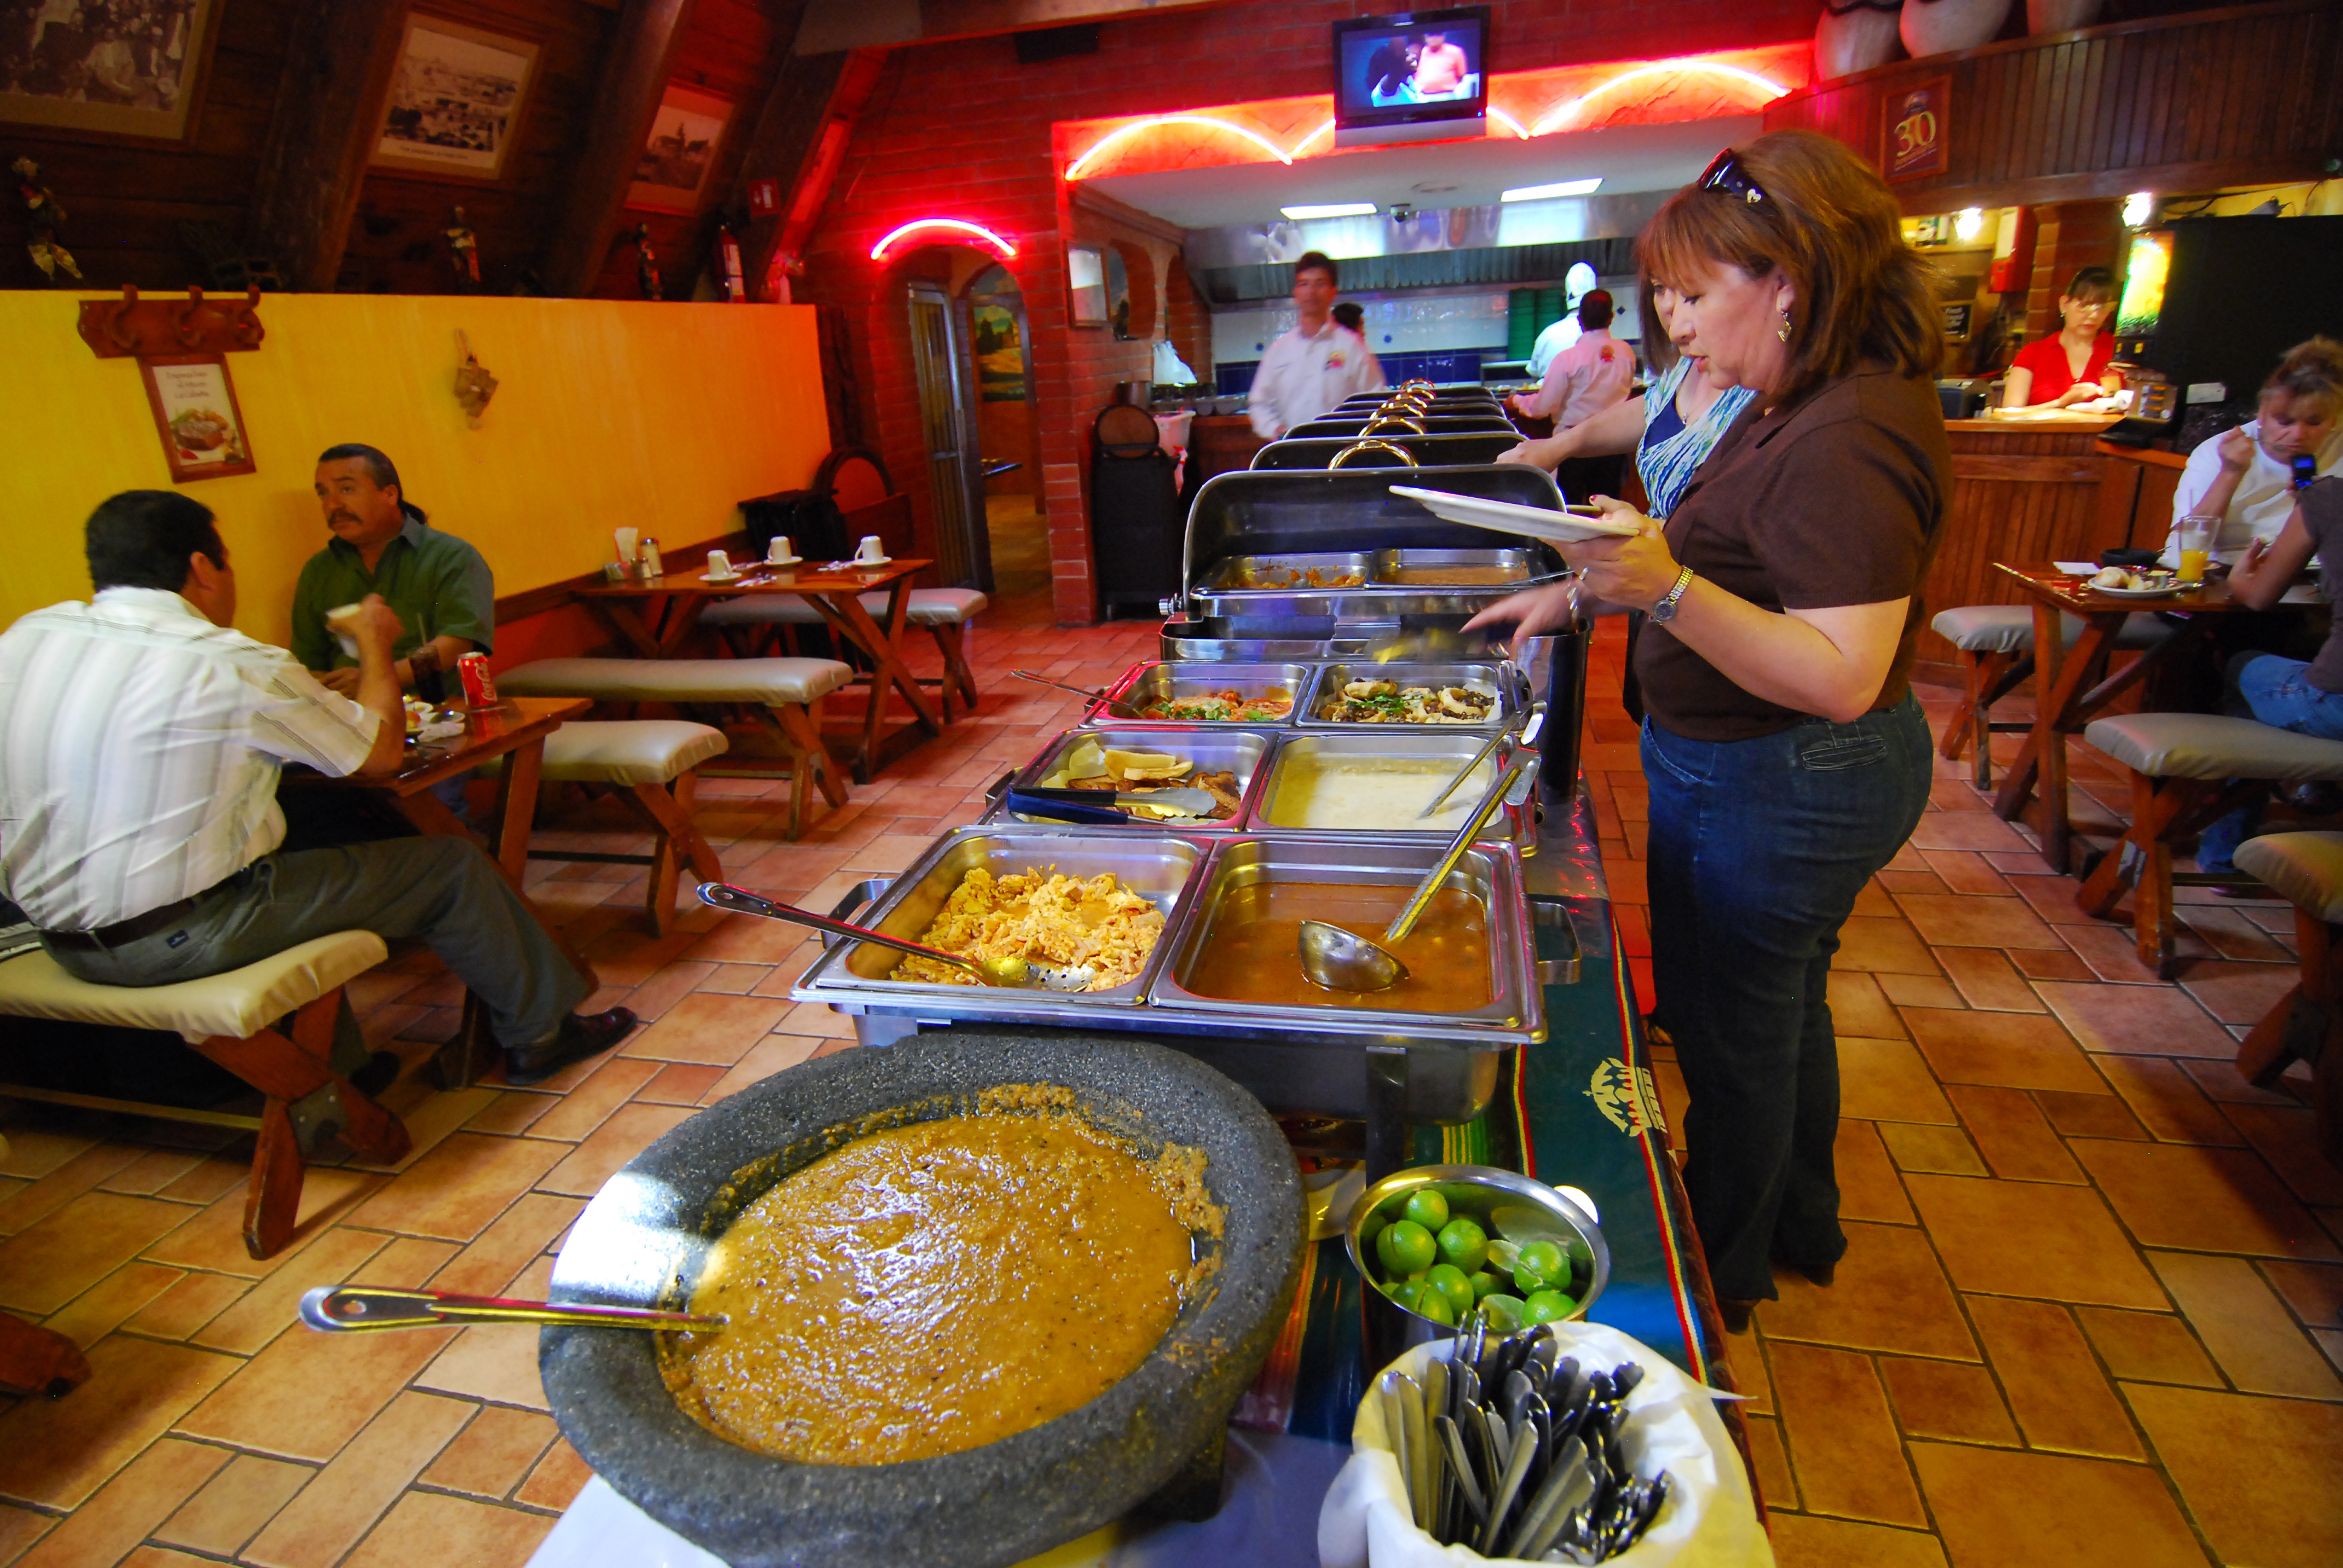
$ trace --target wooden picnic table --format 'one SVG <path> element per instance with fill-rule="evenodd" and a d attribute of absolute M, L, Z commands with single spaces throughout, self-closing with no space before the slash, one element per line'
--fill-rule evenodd
<path fill-rule="evenodd" d="M 777 569 L 759 563 L 744 563 L 732 581 L 709 582 L 704 573 L 679 571 L 659 578 L 595 585 L 577 590 L 583 602 L 640 658 L 669 658 L 679 657 L 708 605 L 719 599 L 759 595 L 793 595 L 804 598 L 845 641 L 861 651 L 872 664 L 868 701 L 850 759 L 857 782 L 867 783 L 882 762 L 942 729 L 937 707 L 903 660 L 902 639 L 911 578 L 932 561 L 900 557 L 882 566 L 806 563 Z M 917 721 L 886 733 L 885 712 L 890 689 L 902 694 Z M 889 598 L 881 618 L 874 618 L 860 602 L 860 596 L 883 589 Z"/>
<path fill-rule="evenodd" d="M 1996 564 L 1994 569 L 2016 583 L 2033 610 L 2036 707 L 2031 730 L 1996 794 L 1994 810 L 2005 820 L 2017 820 L 2038 801 L 2034 819 L 2044 859 L 2057 873 L 2072 869 L 2072 828 L 2069 817 L 2066 736 L 2078 732 L 2159 666 L 2177 657 L 2195 657 L 2216 618 L 2227 613 L 2254 613 L 2251 607 L 2233 599 L 2225 576 L 2182 591 L 2157 597 L 2109 593 L 2047 561 Z M 2175 634 L 2145 650 L 2121 671 L 2107 674 L 2117 634 L 2128 615 L 2144 611 L 2174 613 Z M 2060 616 L 2076 615 L 2086 623 L 2072 648 L 2064 644 Z M 2317 602 L 2315 596 L 2298 587 L 2281 603 L 2288 608 Z"/>
<path fill-rule="evenodd" d="M 307 789 L 364 789 L 381 795 L 422 834 L 482 839 L 432 792 L 433 787 L 501 757 L 506 762 L 498 780 L 496 817 L 486 848 L 517 892 L 522 890 L 546 739 L 559 725 L 588 711 L 592 705 L 584 699 L 515 697 L 488 709 L 468 711 L 464 734 L 442 741 L 419 743 L 410 738 L 402 766 L 394 773 L 367 777 L 330 778 L 306 769 L 287 769 L 285 782 Z M 468 991 L 460 1027 L 437 1057 L 440 1079 L 447 1088 L 475 1083 L 494 1063 L 498 1048 L 478 999 Z M 599 979 L 583 955 L 522 891 L 522 900 L 562 951 L 594 986 Z"/>

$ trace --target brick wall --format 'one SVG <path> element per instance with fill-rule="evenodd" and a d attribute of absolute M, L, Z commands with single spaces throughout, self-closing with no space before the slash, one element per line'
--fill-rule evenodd
<path fill-rule="evenodd" d="M 1117 381 L 1149 375 L 1148 345 L 1115 341 L 1110 329 L 1070 327 L 1063 248 L 1070 239 L 1145 244 L 1160 286 L 1169 276 L 1170 245 L 1072 205 L 1056 176 L 1055 122 L 1327 91 L 1331 22 L 1357 13 L 1352 0 L 1302 0 L 1296 3 L 1236 5 L 1102 25 L 1099 54 L 1021 66 L 1006 37 L 897 50 L 852 140 L 809 255 L 800 298 L 843 307 L 869 432 L 913 504 L 927 554 L 933 526 L 902 293 L 904 259 L 874 265 L 868 252 L 890 228 L 922 215 L 960 216 L 1011 237 L 1019 252 L 1004 263 L 1022 288 L 1031 340 L 1030 367 L 1041 461 L 1038 489 L 1050 524 L 1058 619 L 1071 626 L 1096 618 L 1085 495 L 1090 424 Z M 1647 58 L 1796 41 L 1813 33 L 1813 0 L 1753 0 L 1729 6 L 1708 0 L 1495 0 L 1492 55 L 1509 72 L 1586 61 Z"/>
<path fill-rule="evenodd" d="M 2026 297 L 2026 323 L 2028 342 L 2061 330 L 2058 299 L 2076 273 L 2086 266 L 2103 266 L 2116 272 L 2119 282 L 2123 265 L 2121 203 L 2114 198 L 2041 206 L 2034 208 L 2036 223 L 2033 273 Z"/>

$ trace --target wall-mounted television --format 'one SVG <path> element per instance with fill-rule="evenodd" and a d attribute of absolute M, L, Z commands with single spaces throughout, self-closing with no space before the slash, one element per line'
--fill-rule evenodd
<path fill-rule="evenodd" d="M 1338 21 L 1332 24 L 1335 66 L 1335 145 L 1344 146 L 1476 136 L 1485 133 L 1489 77 L 1487 56 L 1489 6 L 1470 6 Z"/>

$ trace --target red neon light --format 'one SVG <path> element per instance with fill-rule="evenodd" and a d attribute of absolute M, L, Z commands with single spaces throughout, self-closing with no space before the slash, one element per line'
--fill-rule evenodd
<path fill-rule="evenodd" d="M 908 235 L 925 229 L 947 229 L 971 236 L 990 246 L 1005 259 L 1018 254 L 1015 245 L 999 234 L 974 223 L 950 217 L 930 216 L 902 225 L 881 238 L 872 248 L 870 254 L 873 261 L 883 260 L 889 248 Z"/>
<path fill-rule="evenodd" d="M 1138 132 L 1163 125 L 1186 125 L 1233 134 L 1250 142 L 1281 162 L 1290 165 L 1294 159 L 1260 132 L 1238 123 L 1206 115 L 1183 113 L 1150 116 L 1119 126 L 1093 144 L 1067 170 L 1064 177 L 1070 180 L 1082 177 L 1086 168 L 1109 148 Z"/>
<path fill-rule="evenodd" d="M 1669 73 L 1697 73 L 1721 76 L 1757 90 L 1767 103 L 1786 94 L 1789 89 L 1756 73 L 1739 66 L 1711 61 L 1680 59 L 1649 63 L 1631 67 L 1558 106 L 1541 119 L 1528 134 L 1533 136 L 1544 135 L 1559 126 L 1581 106 L 1616 87 L 1650 75 Z"/>

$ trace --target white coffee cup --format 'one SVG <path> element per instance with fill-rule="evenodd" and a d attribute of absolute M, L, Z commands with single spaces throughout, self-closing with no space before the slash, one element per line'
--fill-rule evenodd
<path fill-rule="evenodd" d="M 885 559 L 885 551 L 880 536 L 861 536 L 858 544 L 855 560 L 872 564 Z"/>
<path fill-rule="evenodd" d="M 707 558 L 706 575 L 710 578 L 719 578 L 732 576 L 732 568 L 726 551 L 719 549 L 714 549 L 708 552 Z"/>
<path fill-rule="evenodd" d="M 776 536 L 769 541 L 767 558 L 769 564 L 779 564 L 789 560 L 794 556 L 793 542 L 788 536 Z"/>
<path fill-rule="evenodd" d="M 327 627 L 336 637 L 346 655 L 355 659 L 360 656 L 356 638 L 341 628 L 357 618 L 363 608 L 362 603 L 354 602 L 328 609 L 324 618 Z"/>

